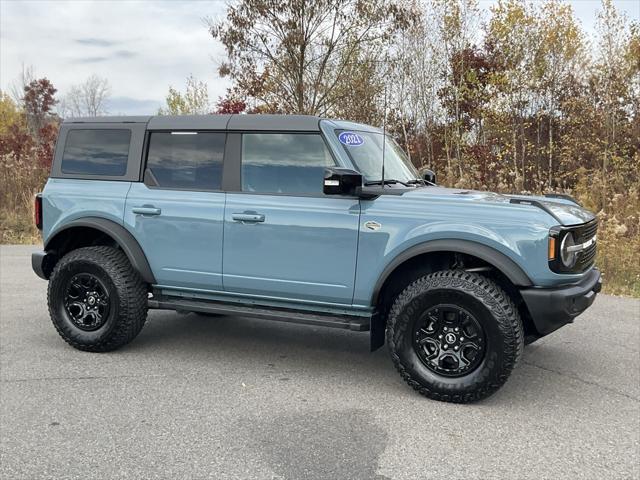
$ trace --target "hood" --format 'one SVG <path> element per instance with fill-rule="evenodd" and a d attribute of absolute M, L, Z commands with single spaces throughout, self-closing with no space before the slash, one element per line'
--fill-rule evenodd
<path fill-rule="evenodd" d="M 593 213 L 568 199 L 556 198 L 551 199 L 543 196 L 515 195 L 506 195 L 489 192 L 432 186 L 415 189 L 404 194 L 413 198 L 420 197 L 439 198 L 444 200 L 466 202 L 485 202 L 489 204 L 512 204 L 516 207 L 527 206 L 532 209 L 543 210 L 560 224 L 566 226 L 585 223 L 595 218 Z"/>

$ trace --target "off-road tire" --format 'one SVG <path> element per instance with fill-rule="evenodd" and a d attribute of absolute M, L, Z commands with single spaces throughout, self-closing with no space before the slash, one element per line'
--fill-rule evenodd
<path fill-rule="evenodd" d="M 51 319 L 60 336 L 69 344 L 79 350 L 94 352 L 105 352 L 117 349 L 130 342 L 139 334 L 145 323 L 147 314 L 147 287 L 122 251 L 115 248 L 103 246 L 81 248 L 69 252 L 56 265 L 50 278 L 48 289 L 48 302 Z M 88 273 L 98 278 L 106 288 L 109 296 L 109 312 L 103 325 L 94 331 L 85 331 L 75 326 L 65 308 L 64 299 L 67 285 L 73 275 Z"/>
<path fill-rule="evenodd" d="M 505 383 L 522 355 L 524 340 L 523 326 L 516 307 L 509 296 L 491 280 L 478 274 L 459 270 L 450 270 L 432 273 L 418 279 L 405 288 L 395 299 L 389 313 L 386 329 L 386 337 L 392 359 L 398 371 L 406 382 L 421 394 L 435 400 L 458 403 L 466 403 L 480 400 L 493 394 Z M 453 378 L 440 375 L 427 368 L 414 349 L 412 337 L 415 319 L 438 298 L 449 298 L 451 303 L 461 304 L 478 318 L 488 340 L 483 360 L 476 368 L 465 375 Z"/>

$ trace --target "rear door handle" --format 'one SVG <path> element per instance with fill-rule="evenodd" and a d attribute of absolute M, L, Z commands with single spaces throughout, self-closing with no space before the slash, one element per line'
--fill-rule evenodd
<path fill-rule="evenodd" d="M 143 206 L 139 207 L 136 207 L 132 208 L 132 213 L 137 214 L 149 216 L 154 216 L 159 215 L 161 214 L 161 210 L 162 209 L 151 206 Z"/>
<path fill-rule="evenodd" d="M 265 221 L 265 214 L 251 213 L 246 212 L 244 213 L 232 213 L 232 219 L 239 222 L 246 223 L 257 223 Z"/>

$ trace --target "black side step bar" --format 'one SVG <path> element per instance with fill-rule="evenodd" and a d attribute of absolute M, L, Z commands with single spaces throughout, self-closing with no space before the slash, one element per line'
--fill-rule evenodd
<path fill-rule="evenodd" d="M 368 331 L 370 327 L 370 317 L 310 313 L 305 311 L 248 305 L 243 305 L 204 300 L 164 296 L 156 296 L 148 300 L 148 308 L 157 309 L 182 310 L 195 312 L 252 317 L 285 322 L 329 327 L 347 329 L 355 331 Z"/>

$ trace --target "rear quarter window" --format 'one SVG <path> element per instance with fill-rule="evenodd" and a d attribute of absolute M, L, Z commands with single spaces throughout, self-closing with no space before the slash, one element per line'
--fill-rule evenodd
<path fill-rule="evenodd" d="M 61 169 L 64 174 L 73 174 L 107 176 L 117 177 L 126 175 L 131 137 L 131 131 L 127 129 L 73 129 L 68 132 L 62 157 Z"/>

